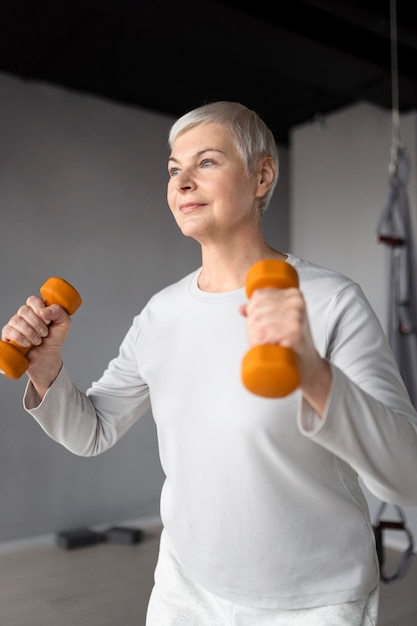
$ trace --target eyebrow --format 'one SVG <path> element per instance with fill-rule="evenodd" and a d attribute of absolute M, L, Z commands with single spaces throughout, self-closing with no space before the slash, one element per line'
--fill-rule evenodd
<path fill-rule="evenodd" d="M 207 152 L 216 152 L 221 154 L 225 154 L 222 150 L 215 148 L 206 148 L 204 149 L 199 151 L 193 155 L 193 159 L 199 158 Z M 177 163 L 179 163 L 179 160 L 175 158 L 175 157 L 171 155 L 168 159 L 168 163 L 172 162 Z"/>

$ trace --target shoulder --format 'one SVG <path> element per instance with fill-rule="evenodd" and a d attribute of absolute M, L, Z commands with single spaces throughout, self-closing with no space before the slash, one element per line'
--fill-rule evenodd
<path fill-rule="evenodd" d="M 311 312 L 315 312 L 319 315 L 323 315 L 326 311 L 343 310 L 350 308 L 370 309 L 369 302 L 360 285 L 350 277 L 338 271 L 290 255 L 288 261 L 294 266 L 298 273 L 299 277 L 300 288 Z"/>
<path fill-rule="evenodd" d="M 356 282 L 348 276 L 342 273 L 330 268 L 316 264 L 307 260 L 291 255 L 289 255 L 288 262 L 292 264 L 299 274 L 300 288 L 303 291 L 315 290 L 316 294 L 323 292 L 337 292 L 351 286 L 359 287 Z"/>

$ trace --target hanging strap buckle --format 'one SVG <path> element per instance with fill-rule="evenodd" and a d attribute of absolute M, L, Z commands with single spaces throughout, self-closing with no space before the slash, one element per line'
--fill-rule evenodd
<path fill-rule="evenodd" d="M 405 577 L 410 567 L 414 557 L 414 546 L 413 537 L 405 522 L 405 518 L 399 506 L 395 507 L 400 519 L 396 521 L 380 519 L 387 503 L 383 503 L 377 516 L 377 522 L 373 527 L 376 544 L 376 549 L 378 557 L 380 569 L 380 579 L 387 584 L 400 580 Z M 396 531 L 400 531 L 406 534 L 408 544 L 399 561 L 396 571 L 390 577 L 384 573 L 385 555 L 383 536 L 383 530 Z"/>

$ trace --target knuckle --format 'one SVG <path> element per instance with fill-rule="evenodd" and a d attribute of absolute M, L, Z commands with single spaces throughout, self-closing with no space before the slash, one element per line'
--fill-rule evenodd
<path fill-rule="evenodd" d="M 8 323 L 5 328 L 9 330 L 13 330 L 16 327 L 18 327 L 22 318 L 21 314 L 18 311 L 16 314 L 11 317 Z"/>
<path fill-rule="evenodd" d="M 2 339 L 6 341 L 16 341 L 18 337 L 18 333 L 10 323 L 4 326 L 2 330 Z"/>
<path fill-rule="evenodd" d="M 39 308 L 40 298 L 34 295 L 30 295 L 26 300 L 26 306 L 29 308 L 34 309 Z"/>
<path fill-rule="evenodd" d="M 14 320 L 18 317 L 22 317 L 26 315 L 29 307 L 27 306 L 29 305 L 25 304 L 19 307 L 16 314 L 12 319 Z"/>

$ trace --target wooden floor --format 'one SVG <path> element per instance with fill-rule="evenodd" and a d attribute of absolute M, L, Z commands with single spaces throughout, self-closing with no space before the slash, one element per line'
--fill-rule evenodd
<path fill-rule="evenodd" d="M 0 626 L 144 626 L 147 603 L 153 582 L 153 572 L 156 561 L 160 530 L 158 526 L 144 530 L 143 540 L 133 546 L 105 543 L 89 547 L 68 550 L 52 545 L 26 548 L 0 553 Z M 389 585 L 381 584 L 379 626 L 417 626 L 417 558 L 404 580 Z M 387 575 L 391 575 L 400 555 L 394 551 L 387 550 Z"/>

